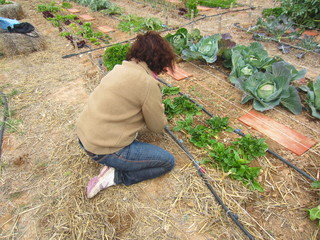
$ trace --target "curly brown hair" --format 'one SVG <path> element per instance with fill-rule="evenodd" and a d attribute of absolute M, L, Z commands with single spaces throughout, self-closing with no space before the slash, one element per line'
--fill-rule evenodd
<path fill-rule="evenodd" d="M 175 59 L 175 55 L 173 50 L 169 42 L 162 38 L 158 32 L 153 31 L 149 31 L 144 34 L 138 34 L 136 41 L 132 45 L 127 54 L 126 60 L 134 60 L 138 62 L 142 61 L 146 63 L 151 71 L 152 71 L 156 74 L 160 74 L 161 72 L 165 71 L 165 68 L 173 69 Z"/>

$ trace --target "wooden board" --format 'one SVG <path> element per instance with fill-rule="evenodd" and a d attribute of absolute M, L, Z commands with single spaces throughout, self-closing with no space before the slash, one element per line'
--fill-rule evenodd
<path fill-rule="evenodd" d="M 82 14 L 84 15 L 80 15 L 79 17 L 84 20 L 89 21 L 96 19 L 91 16 L 86 14 Z"/>
<path fill-rule="evenodd" d="M 67 9 L 67 11 L 69 11 L 71 13 L 79 13 L 80 11 L 80 10 L 72 8 L 73 9 Z"/>
<path fill-rule="evenodd" d="M 172 71 L 169 69 L 168 68 L 166 73 L 172 77 L 176 80 L 182 80 L 188 77 L 192 76 L 193 75 L 189 73 L 183 70 L 183 69 L 176 65 L 174 68 L 174 71 Z"/>
<path fill-rule="evenodd" d="M 266 135 L 299 156 L 306 152 L 306 151 L 317 143 L 315 141 L 292 129 L 282 124 L 277 122 L 261 113 L 254 110 L 251 111 L 237 119 L 247 125 Z"/>
<path fill-rule="evenodd" d="M 104 25 L 105 26 L 101 26 L 97 27 L 101 32 L 106 33 L 112 32 L 116 30 L 108 26 Z"/>
<path fill-rule="evenodd" d="M 212 8 L 204 6 L 197 6 L 197 9 L 200 11 L 208 11 L 212 9 Z"/>

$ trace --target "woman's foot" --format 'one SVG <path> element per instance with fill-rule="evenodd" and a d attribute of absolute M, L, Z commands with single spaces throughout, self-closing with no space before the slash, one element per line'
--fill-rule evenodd
<path fill-rule="evenodd" d="M 115 169 L 111 167 L 105 166 L 101 169 L 101 170 L 99 175 L 92 178 L 89 182 L 87 188 L 87 197 L 90 198 L 94 197 L 97 193 L 104 189 L 109 187 L 115 185 L 114 179 Z"/>

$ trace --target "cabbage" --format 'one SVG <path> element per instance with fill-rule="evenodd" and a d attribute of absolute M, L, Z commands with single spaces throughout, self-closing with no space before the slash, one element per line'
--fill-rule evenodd
<path fill-rule="evenodd" d="M 267 83 L 263 85 L 257 90 L 257 95 L 262 99 L 267 99 L 270 95 L 274 93 L 274 85 L 271 83 Z"/>
<path fill-rule="evenodd" d="M 189 47 L 189 48 L 183 50 L 182 53 L 182 58 L 185 60 L 190 60 L 203 59 L 208 63 L 212 63 L 216 61 L 217 59 L 218 52 L 219 48 L 218 46 L 218 42 L 221 38 L 221 34 L 217 34 L 210 36 L 206 36 L 202 38 L 201 39 L 198 43 L 191 43 Z"/>
<path fill-rule="evenodd" d="M 258 111 L 262 112 L 271 109 L 280 104 L 286 108 L 294 114 L 300 114 L 302 111 L 302 107 L 300 98 L 298 92 L 294 86 L 290 85 L 292 79 L 303 76 L 305 74 L 305 70 L 297 71 L 293 66 L 286 62 L 282 61 L 273 63 L 271 67 L 265 72 L 255 72 L 249 77 L 242 76 L 242 77 L 235 79 L 235 86 L 242 90 L 244 94 L 242 98 L 242 104 L 246 103 L 251 100 L 253 100 L 253 107 Z"/>
<path fill-rule="evenodd" d="M 226 56 L 231 58 L 232 66 L 232 70 L 230 74 L 230 82 L 235 83 L 238 78 L 245 76 L 250 76 L 256 72 L 261 71 L 265 71 L 271 68 L 273 63 L 281 61 L 280 57 L 269 57 L 268 52 L 264 48 L 262 44 L 257 42 L 253 42 L 248 46 L 238 45 L 231 49 L 231 56 Z M 231 60 L 225 59 L 226 63 Z M 248 68 L 252 68 L 250 72 Z"/>
<path fill-rule="evenodd" d="M 176 53 L 180 55 L 183 49 L 187 48 L 188 46 L 188 30 L 185 28 L 181 28 L 174 34 L 168 34 L 164 37 L 172 46 Z"/>

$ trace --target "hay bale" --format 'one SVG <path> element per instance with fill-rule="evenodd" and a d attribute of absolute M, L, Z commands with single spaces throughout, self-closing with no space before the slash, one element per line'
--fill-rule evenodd
<path fill-rule="evenodd" d="M 39 36 L 37 37 L 31 36 L 24 34 L 16 33 L 0 32 L 0 53 L 1 53 L 7 56 L 14 55 L 28 54 L 29 53 L 42 50 L 45 49 L 45 41 L 43 37 L 37 33 L 35 32 L 30 32 L 37 35 Z"/>
<path fill-rule="evenodd" d="M 20 4 L 15 2 L 9 1 L 12 3 L 10 4 L 4 4 L 0 5 L 0 17 L 10 18 L 11 19 L 15 19 L 19 20 L 24 18 L 25 16 L 25 15 Z"/>

